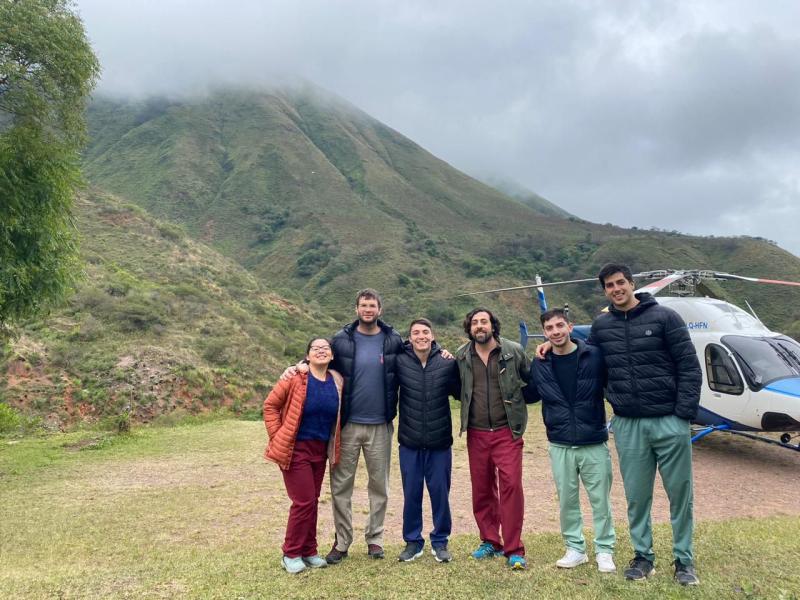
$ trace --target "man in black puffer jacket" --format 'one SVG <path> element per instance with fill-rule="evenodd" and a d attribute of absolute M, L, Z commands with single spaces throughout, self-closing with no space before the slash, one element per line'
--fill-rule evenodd
<path fill-rule="evenodd" d="M 626 265 L 608 264 L 601 269 L 598 278 L 611 305 L 608 313 L 598 316 L 593 323 L 589 341 L 602 349 L 608 372 L 607 397 L 615 413 L 612 424 L 627 501 L 630 533 L 635 555 L 625 573 L 626 579 L 643 579 L 654 573 L 654 555 L 650 513 L 656 469 L 660 472 L 670 503 L 675 571 L 675 579 L 683 585 L 697 585 L 699 581 L 695 573 L 692 543 L 693 521 L 693 497 L 690 422 L 697 414 L 703 375 L 684 320 L 674 311 L 660 304 L 648 293 L 634 294 L 633 276 Z"/>
<path fill-rule="evenodd" d="M 460 381 L 456 360 L 442 358 L 441 350 L 435 342 L 431 322 L 420 317 L 411 323 L 404 353 L 398 356 L 396 373 L 399 381 L 399 418 L 398 431 L 400 467 L 404 493 L 403 534 L 406 545 L 398 560 L 408 562 L 422 555 L 424 544 L 422 533 L 422 513 L 423 483 L 427 486 L 432 508 L 433 529 L 430 534 L 431 551 L 438 562 L 450 562 L 451 556 L 447 547 L 452 523 L 449 502 L 452 461 L 452 423 L 449 396 L 459 397 Z"/>
<path fill-rule="evenodd" d="M 397 404 L 397 359 L 404 353 L 402 338 L 392 327 L 381 321 L 382 307 L 380 295 L 373 289 L 368 288 L 358 292 L 356 299 L 357 320 L 341 329 L 332 338 L 333 361 L 331 366 L 344 377 L 341 428 L 341 455 L 339 463 L 329 472 L 336 535 L 333 547 L 326 557 L 328 564 L 336 564 L 346 557 L 353 538 L 352 510 L 351 501 L 359 458 L 363 450 L 369 480 L 368 491 L 370 510 L 365 532 L 369 557 L 384 558 L 383 542 L 384 522 L 388 501 L 393 425 Z"/>
<path fill-rule="evenodd" d="M 610 502 L 612 467 L 607 442 L 608 437 L 603 393 L 606 371 L 602 353 L 599 348 L 569 337 L 573 328 L 564 309 L 554 308 L 540 315 L 544 334 L 553 347 L 543 360 L 533 360 L 531 367 L 529 401 L 542 400 L 542 414 L 550 444 L 548 451 L 559 500 L 561 533 L 566 546 L 566 554 L 555 563 L 559 568 L 573 568 L 588 562 L 578 484 L 582 481 L 592 508 L 595 558 L 600 572 L 612 573 L 616 570 L 613 560 L 615 537 Z"/>

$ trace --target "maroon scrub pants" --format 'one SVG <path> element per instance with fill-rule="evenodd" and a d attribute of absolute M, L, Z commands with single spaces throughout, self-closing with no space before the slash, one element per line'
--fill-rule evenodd
<path fill-rule="evenodd" d="M 522 485 L 522 456 L 523 442 L 522 438 L 514 440 L 509 427 L 493 431 L 467 429 L 467 445 L 471 478 L 473 511 L 482 541 L 492 543 L 496 550 L 502 549 L 505 556 L 517 555 L 524 556 L 525 550 L 521 540 L 521 535 L 524 516 L 524 495 Z"/>
<path fill-rule="evenodd" d="M 327 442 L 318 440 L 299 440 L 295 444 L 289 469 L 282 472 L 287 493 L 292 502 L 289 514 L 285 539 L 282 549 L 285 556 L 292 558 L 313 556 L 318 553 L 316 536 L 319 498 L 327 460 Z"/>

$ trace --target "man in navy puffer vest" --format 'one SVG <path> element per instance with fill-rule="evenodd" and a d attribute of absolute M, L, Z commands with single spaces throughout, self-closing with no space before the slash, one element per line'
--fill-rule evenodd
<path fill-rule="evenodd" d="M 459 397 L 460 379 L 456 361 L 443 358 L 440 348 L 435 341 L 431 322 L 420 317 L 411 323 L 404 353 L 398 355 L 396 371 L 399 383 L 399 418 L 398 431 L 400 467 L 404 494 L 403 523 L 403 536 L 407 546 L 399 556 L 399 561 L 410 562 L 422 555 L 424 540 L 422 536 L 422 511 L 423 485 L 427 486 L 432 508 L 433 529 L 430 534 L 431 551 L 438 562 L 448 562 L 452 559 L 447 546 L 452 524 L 449 502 L 452 462 L 452 422 L 449 395 Z"/>

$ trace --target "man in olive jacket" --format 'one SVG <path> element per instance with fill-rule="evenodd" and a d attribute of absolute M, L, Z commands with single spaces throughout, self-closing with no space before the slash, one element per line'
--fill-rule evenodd
<path fill-rule="evenodd" d="M 471 555 L 478 560 L 505 554 L 509 568 L 520 569 L 526 568 L 525 551 L 521 536 L 524 513 L 524 496 L 522 486 L 522 460 L 523 436 L 527 422 L 527 409 L 523 392 L 529 378 L 529 361 L 520 345 L 500 336 L 500 321 L 486 308 L 476 308 L 466 315 L 463 326 L 471 341 L 459 348 L 456 353 L 461 381 L 461 434 L 467 431 L 467 445 L 471 476 L 473 512 L 479 529 L 481 544 Z"/>

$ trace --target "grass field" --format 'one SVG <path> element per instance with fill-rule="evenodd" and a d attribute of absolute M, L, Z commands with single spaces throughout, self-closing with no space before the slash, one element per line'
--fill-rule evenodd
<path fill-rule="evenodd" d="M 455 559 L 451 564 L 437 564 L 429 554 L 411 564 L 400 564 L 394 558 L 401 548 L 399 527 L 387 529 L 387 560 L 368 560 L 361 543 L 354 544 L 350 557 L 337 567 L 290 576 L 280 570 L 280 549 L 288 507 L 277 467 L 262 462 L 263 425 L 257 422 L 219 420 L 169 427 L 138 428 L 124 437 L 91 430 L 40 437 L 0 440 L 0 598 L 425 598 L 800 598 L 800 517 L 791 514 L 760 519 L 746 518 L 698 523 L 695 537 L 701 588 L 683 590 L 671 580 L 668 525 L 656 525 L 658 575 L 645 583 L 625 582 L 620 575 L 600 576 L 591 565 L 567 572 L 552 566 L 563 550 L 557 532 L 533 533 L 526 522 L 525 542 L 530 566 L 526 572 L 510 572 L 499 559 L 479 563 L 467 557 L 478 541 L 470 515 L 457 519 L 451 546 Z M 331 540 L 327 483 L 323 488 L 319 541 L 323 553 Z M 617 514 L 618 566 L 632 555 L 622 514 Z M 354 498 L 357 528 L 366 510 L 362 494 Z M 395 493 L 389 504 L 394 524 L 401 509 L 401 497 Z M 454 486 L 466 486 L 465 472 L 454 474 Z M 462 451 L 463 440 L 457 441 L 456 452 Z M 363 478 L 356 489 L 365 489 Z"/>

